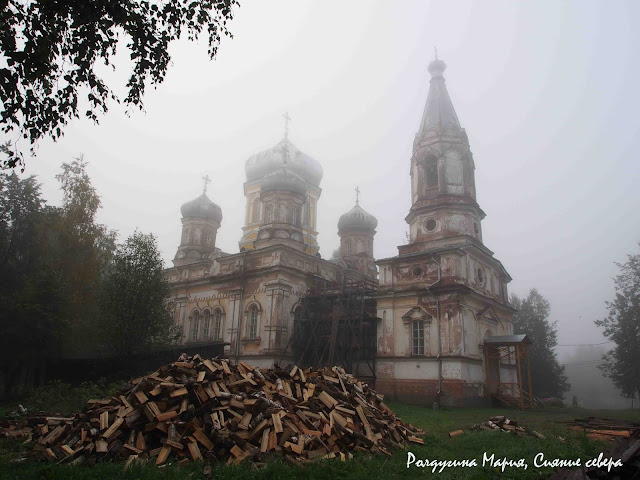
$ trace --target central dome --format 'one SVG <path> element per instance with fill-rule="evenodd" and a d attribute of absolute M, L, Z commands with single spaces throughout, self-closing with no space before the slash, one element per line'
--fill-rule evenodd
<path fill-rule="evenodd" d="M 306 189 L 307 185 L 304 179 L 295 173 L 283 167 L 271 173 L 264 177 L 261 183 L 261 191 L 264 192 L 278 190 L 284 190 L 294 192 L 302 195 L 306 195 Z"/>
<path fill-rule="evenodd" d="M 269 149 L 250 156 L 245 165 L 246 177 L 246 181 L 253 181 L 264 177 L 281 169 L 286 158 L 286 167 L 303 179 L 318 187 L 324 173 L 322 167 L 318 161 L 301 151 L 286 137 L 276 145 Z"/>

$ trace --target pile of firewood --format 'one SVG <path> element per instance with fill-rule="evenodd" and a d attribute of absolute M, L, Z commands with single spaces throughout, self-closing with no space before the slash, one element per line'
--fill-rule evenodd
<path fill-rule="evenodd" d="M 545 439 L 545 436 L 533 430 L 518 425 L 517 421 L 510 419 L 505 416 L 491 416 L 488 421 L 480 424 L 476 424 L 471 427 L 471 430 L 481 430 L 510 432 L 520 436 L 532 436 L 541 439 Z"/>
<path fill-rule="evenodd" d="M 577 418 L 572 421 L 565 422 L 573 431 L 583 431 L 591 438 L 604 440 L 619 437 L 629 438 L 635 430 L 640 429 L 640 424 L 621 420 L 591 417 L 585 418 Z"/>
<path fill-rule="evenodd" d="M 112 398 L 89 400 L 86 410 L 69 418 L 50 418 L 30 419 L 37 453 L 53 461 L 92 462 L 98 459 L 127 458 L 128 463 L 137 459 L 150 459 L 159 465 L 173 460 L 181 464 L 205 458 L 236 463 L 249 459 L 257 460 L 269 452 L 279 452 L 289 461 L 296 462 L 339 456 L 343 461 L 353 450 L 389 454 L 389 450 L 409 442 L 423 443 L 420 430 L 401 421 L 384 403 L 382 397 L 339 367 L 318 370 L 291 368 L 258 369 L 242 362 L 234 366 L 226 360 L 204 359 L 197 355 L 190 357 L 183 356 L 176 362 L 162 367 L 150 375 L 132 380 L 126 389 Z"/>
<path fill-rule="evenodd" d="M 552 475 L 548 480 L 587 480 L 591 479 L 606 480 L 635 479 L 640 478 L 640 426 L 634 423 L 617 420 L 603 419 L 591 417 L 585 419 L 576 419 L 568 424 L 576 423 L 575 427 L 581 427 L 587 430 L 594 429 L 588 427 L 607 427 L 600 429 L 621 432 L 630 432 L 629 436 L 623 435 L 614 435 L 607 437 L 613 440 L 611 448 L 601 454 L 605 459 L 609 458 L 619 460 L 622 465 L 611 467 L 607 465 L 598 465 L 596 461 L 591 466 L 572 469 L 562 468 Z"/>

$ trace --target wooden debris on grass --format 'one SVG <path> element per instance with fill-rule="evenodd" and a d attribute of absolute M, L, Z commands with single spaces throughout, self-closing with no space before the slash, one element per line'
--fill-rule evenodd
<path fill-rule="evenodd" d="M 424 432 L 400 420 L 382 401 L 382 397 L 339 367 L 315 369 L 297 367 L 259 369 L 242 362 L 235 366 L 225 359 L 203 359 L 198 355 L 191 357 L 182 355 L 178 361 L 160 368 L 150 375 L 132 380 L 127 388 L 109 399 L 90 400 L 85 411 L 68 418 L 57 418 L 51 423 L 46 416 L 29 427 L 37 446 L 35 452 L 48 459 L 58 461 L 81 458 L 114 459 L 151 460 L 158 466 L 173 461 L 182 464 L 205 459 L 215 459 L 236 464 L 250 460 L 260 461 L 260 456 L 276 451 L 294 464 L 319 458 L 350 458 L 353 450 L 389 454 L 389 449 L 401 447 L 407 442 L 424 443 L 419 437 Z"/>

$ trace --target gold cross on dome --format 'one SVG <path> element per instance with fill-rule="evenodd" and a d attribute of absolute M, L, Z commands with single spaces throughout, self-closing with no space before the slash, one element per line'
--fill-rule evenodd
<path fill-rule="evenodd" d="M 204 184 L 203 193 L 206 194 L 208 185 L 211 181 L 211 180 L 208 175 L 206 175 L 202 177 L 202 179 L 204 182 Z"/>

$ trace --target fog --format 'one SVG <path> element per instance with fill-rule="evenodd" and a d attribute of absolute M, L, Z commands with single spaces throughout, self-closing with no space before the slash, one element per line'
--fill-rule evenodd
<path fill-rule="evenodd" d="M 435 48 L 448 67 L 444 75 L 459 120 L 468 134 L 475 161 L 478 202 L 487 215 L 483 223 L 484 241 L 513 277 L 509 292 L 524 295 L 534 286 L 550 301 L 560 344 L 590 344 L 606 341 L 593 321 L 606 315 L 605 300 L 613 298 L 614 263 L 639 250 L 640 226 L 638 219 L 640 166 L 637 141 L 640 137 L 637 48 L 640 36 L 634 25 L 640 17 L 640 3 L 629 1 L 522 2 L 330 1 L 244 1 L 229 26 L 235 38 L 224 40 L 215 61 L 208 61 L 204 39 L 197 46 L 184 40 L 172 48 L 173 63 L 163 84 L 145 95 L 145 112 L 129 112 L 114 104 L 98 125 L 83 119 L 71 122 L 62 141 L 41 141 L 36 158 L 28 158 L 26 173 L 39 175 L 45 198 L 56 205 L 62 199 L 54 177 L 61 163 L 83 153 L 103 204 L 98 220 L 119 231 L 121 241 L 136 229 L 156 234 L 166 262 L 170 265 L 180 239 L 180 206 L 201 193 L 203 174 L 213 179 L 208 194 L 222 209 L 224 217 L 216 245 L 226 252 L 237 252 L 244 216 L 244 161 L 252 154 L 276 144 L 284 136 L 282 113 L 291 115 L 290 138 L 297 147 L 321 162 L 325 171 L 318 210 L 321 253 L 327 259 L 339 243 L 336 226 L 339 216 L 354 205 L 356 185 L 361 190 L 361 205 L 379 219 L 375 250 L 377 259 L 396 255 L 408 229 L 404 219 L 410 208 L 409 160 L 430 83 L 427 67 Z M 115 72 L 104 75 L 123 97 L 129 63 L 122 45 Z M 561 363 L 570 363 L 595 352 L 588 347 L 557 348 Z M 591 375 L 581 375 L 567 367 L 571 379 L 588 379 Z M 592 395 L 576 384 L 580 398 Z"/>

